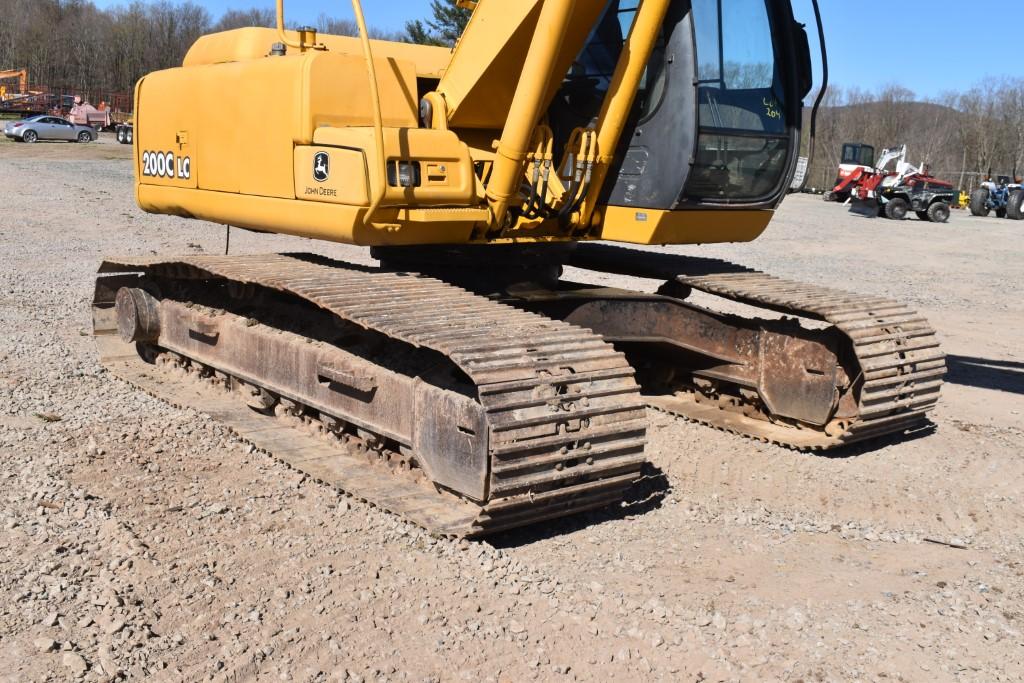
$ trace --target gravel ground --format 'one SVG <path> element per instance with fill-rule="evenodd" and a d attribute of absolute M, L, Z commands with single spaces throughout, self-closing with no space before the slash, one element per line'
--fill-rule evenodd
<path fill-rule="evenodd" d="M 1024 571 L 1021 504 L 1024 485 L 1024 265 L 1024 224 L 955 214 L 947 225 L 862 219 L 808 195 L 789 198 L 764 237 L 751 244 L 678 249 L 737 261 L 784 276 L 912 301 L 939 329 L 952 368 L 932 433 L 916 439 L 865 446 L 827 457 L 790 452 L 652 413 L 650 458 L 667 474 L 668 490 L 632 504 L 475 543 L 435 540 L 410 525 L 286 469 L 194 411 L 174 409 L 112 378 L 99 367 L 89 334 L 92 277 L 102 255 L 222 251 L 223 227 L 143 213 L 134 206 L 129 150 L 106 138 L 93 145 L 0 143 L 0 331 L 0 680 L 522 681 L 529 680 L 815 681 L 819 680 L 1014 681 L 1024 678 Z M 306 250 L 366 262 L 369 255 L 355 248 L 234 231 L 232 252 Z M 628 278 L 601 277 L 594 280 L 628 285 Z"/>

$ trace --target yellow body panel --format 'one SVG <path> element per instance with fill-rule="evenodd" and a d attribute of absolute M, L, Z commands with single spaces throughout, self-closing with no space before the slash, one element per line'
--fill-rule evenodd
<path fill-rule="evenodd" d="M 366 159 L 363 150 L 347 149 L 315 145 L 294 147 L 294 168 L 305 170 L 295 174 L 294 196 L 298 199 L 364 207 L 369 206 L 369 193 L 366 175 Z M 331 173 L 322 181 L 314 177 L 313 170 L 317 162 L 316 154 L 329 154 L 327 161 Z"/>
<path fill-rule="evenodd" d="M 294 146 L 312 143 L 315 131 L 326 126 L 366 126 L 372 118 L 361 57 L 317 51 L 289 56 L 170 69 L 147 75 L 137 86 L 135 137 L 138 182 L 145 184 L 189 186 L 212 191 L 294 199 Z M 413 63 L 378 57 L 378 75 L 385 124 L 395 126 L 416 126 L 416 83 Z M 142 152 L 171 151 L 190 158 L 190 180 L 143 173 Z M 178 142 L 184 134 L 189 142 L 184 147 Z"/>
<path fill-rule="evenodd" d="M 438 220 L 427 210 L 409 211 L 385 208 L 379 210 L 381 222 L 398 224 L 400 213 L 405 216 L 401 229 L 391 227 L 377 228 L 363 226 L 362 220 L 367 208 L 315 201 L 301 201 L 151 185 L 138 185 L 136 195 L 139 206 L 149 211 L 194 218 L 266 232 L 272 232 L 365 246 L 467 243 L 473 241 L 474 219 L 482 218 L 479 211 L 462 216 L 456 211 L 438 210 L 446 220 Z"/>
<path fill-rule="evenodd" d="M 642 244 L 690 244 L 751 241 L 759 236 L 770 222 L 773 212 L 766 210 L 705 210 L 671 211 L 637 209 L 629 207 L 607 206 L 602 210 L 598 220 L 599 229 L 598 238 L 603 240 Z"/>
<path fill-rule="evenodd" d="M 258 230 L 365 246 L 483 243 L 526 243 L 567 241 L 555 221 L 538 222 L 504 237 L 489 239 L 481 236 L 480 229 L 486 218 L 486 210 L 450 209 L 380 209 L 382 222 L 401 224 L 402 228 L 368 228 L 361 223 L 367 207 L 332 202 L 324 197 L 302 197 L 302 201 L 200 191 L 153 185 L 138 185 L 137 201 L 144 210 L 200 219 Z M 598 217 L 600 230 L 580 240 L 602 240 L 641 244 L 695 244 L 752 241 L 765 230 L 773 214 L 769 211 L 642 211 L 621 207 L 609 207 Z"/>
<path fill-rule="evenodd" d="M 275 29 L 250 27 L 206 35 L 199 38 L 185 55 L 183 63 L 185 67 L 231 62 L 249 61 L 266 57 L 274 43 L 279 42 Z M 417 77 L 440 78 L 451 60 L 451 50 L 446 48 L 376 40 L 370 40 L 376 58 L 388 58 L 415 63 Z M 358 38 L 323 34 L 317 34 L 317 42 L 323 43 L 329 53 L 361 57 L 362 53 Z M 286 31 L 287 35 L 297 38 L 298 32 Z M 299 54 L 297 50 L 289 50 L 288 55 Z M 360 69 L 359 73 L 365 78 L 365 72 Z"/>
<path fill-rule="evenodd" d="M 419 164 L 422 182 L 420 187 L 388 187 L 383 205 L 412 206 L 473 206 L 480 202 L 475 192 L 475 178 L 469 150 L 453 132 L 428 129 L 386 127 L 384 131 L 385 157 L 389 160 L 409 160 Z M 352 126 L 343 128 L 321 127 L 315 132 L 314 141 L 317 145 L 360 150 L 370 161 L 375 148 L 373 128 Z M 297 181 L 301 176 L 312 182 L 312 165 L 304 168 L 296 166 Z M 381 189 L 376 186 L 377 176 L 370 176 L 370 193 L 375 196 Z"/>
<path fill-rule="evenodd" d="M 483 0 L 455 51 L 371 40 L 383 135 L 383 156 L 378 150 L 365 58 L 358 39 L 321 35 L 315 39 L 327 49 L 289 48 L 285 56 L 267 54 L 279 36 L 271 29 L 243 29 L 205 36 L 190 49 L 183 67 L 149 74 L 136 87 L 135 143 L 138 204 L 147 211 L 193 217 L 245 228 L 369 246 L 600 239 L 645 244 L 745 241 L 758 237 L 770 220 L 772 211 L 714 210 L 661 211 L 598 205 L 576 225 L 557 219 L 504 219 L 506 207 L 516 207 L 528 141 L 537 122 L 515 119 L 509 108 L 542 112 L 566 70 L 605 3 L 558 1 L 558 22 L 566 29 L 555 36 L 536 31 L 540 0 L 507 3 Z M 381 157 L 385 165 L 418 164 L 421 185 L 406 188 L 389 181 L 369 227 L 363 224 L 368 208 L 381 194 Z M 436 89 L 435 101 L 444 110 L 437 128 L 420 128 L 420 95 Z M 315 178 L 318 152 L 329 158 L 330 176 Z M 542 71 L 535 56 L 541 52 L 558 64 Z M 487 194 L 478 176 L 482 168 L 491 174 Z M 609 97 L 632 98 L 629 83 Z M 627 111 L 631 100 L 609 103 Z M 500 185 L 506 189 L 502 196 L 489 192 Z"/>
<path fill-rule="evenodd" d="M 304 67 L 306 71 L 302 81 L 306 90 L 302 94 L 302 106 L 306 109 L 301 114 L 302 131 L 296 140 L 311 140 L 316 130 L 323 127 L 362 126 L 371 120 L 372 113 L 364 62 L 361 56 L 328 53 L 306 53 Z M 375 57 L 384 126 L 416 127 L 418 103 L 415 63 L 392 58 Z"/>

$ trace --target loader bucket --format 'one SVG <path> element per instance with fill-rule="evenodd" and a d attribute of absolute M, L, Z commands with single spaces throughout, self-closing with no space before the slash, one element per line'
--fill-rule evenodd
<path fill-rule="evenodd" d="M 875 218 L 881 216 L 881 207 L 876 198 L 862 199 L 852 198 L 849 203 L 849 212 L 870 218 Z"/>

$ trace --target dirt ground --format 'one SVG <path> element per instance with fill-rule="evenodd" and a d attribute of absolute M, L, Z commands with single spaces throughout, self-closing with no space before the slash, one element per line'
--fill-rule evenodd
<path fill-rule="evenodd" d="M 907 300 L 932 320 L 949 355 L 950 374 L 931 434 L 820 457 L 752 442 L 652 412 L 649 455 L 667 475 L 668 490 L 652 499 L 474 543 L 433 539 L 416 528 L 287 469 L 198 413 L 171 408 L 134 390 L 101 370 L 89 334 L 92 279 L 102 255 L 223 251 L 223 227 L 140 212 L 134 204 L 129 150 L 106 137 L 95 145 L 0 143 L 0 655 L 0 680 L 520 681 L 524 680 L 819 681 L 1016 681 L 1024 678 L 1024 269 L 1024 223 L 955 213 L 948 225 L 863 219 L 809 195 L 788 198 L 764 237 L 751 244 L 680 248 L 680 252 L 723 257 L 782 276 Z M 355 248 L 233 231 L 232 252 L 306 250 L 366 262 L 369 255 Z"/>

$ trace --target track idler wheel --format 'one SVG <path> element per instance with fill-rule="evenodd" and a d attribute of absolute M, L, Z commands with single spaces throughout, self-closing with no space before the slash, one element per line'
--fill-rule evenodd
<path fill-rule="evenodd" d="M 160 333 L 159 302 L 153 296 L 141 289 L 137 288 L 121 287 L 116 294 L 115 305 L 119 335 L 124 342 L 157 342 Z"/>

